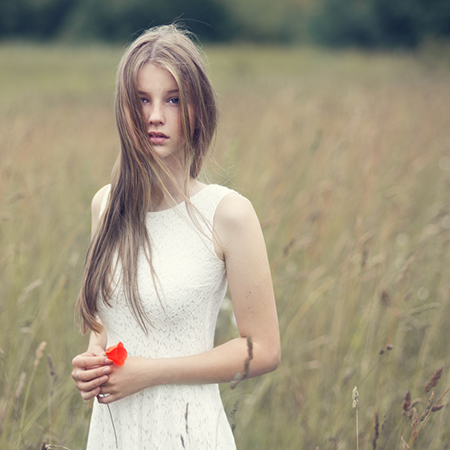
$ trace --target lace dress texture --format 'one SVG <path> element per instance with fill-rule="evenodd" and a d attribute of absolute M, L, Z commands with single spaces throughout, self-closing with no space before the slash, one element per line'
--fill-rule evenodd
<path fill-rule="evenodd" d="M 216 208 L 224 196 L 233 191 L 218 185 L 208 185 L 191 197 L 191 201 L 206 221 L 199 219 L 196 227 L 188 216 L 185 202 L 167 210 L 147 213 L 147 224 L 153 252 L 153 264 L 157 277 L 159 300 L 156 293 L 148 262 L 142 249 L 138 261 L 138 287 L 143 306 L 151 322 L 146 335 L 139 325 L 126 304 L 117 273 L 115 278 L 117 285 L 111 300 L 112 308 L 100 303 L 99 316 L 106 329 L 109 346 L 122 342 L 130 355 L 151 358 L 166 358 L 198 354 L 210 350 L 213 346 L 217 316 L 226 291 L 226 271 L 224 262 L 217 257 L 212 240 L 212 225 Z M 116 431 L 118 448 L 129 450 L 236 450 L 235 441 L 222 404 L 217 383 L 201 385 L 161 385 L 149 388 L 109 404 Z M 111 418 L 106 405 L 99 404 L 95 399 L 91 420 L 87 446 L 87 450 L 116 450 L 116 443 Z M 106 203 L 107 193 L 102 206 L 103 211 Z"/>

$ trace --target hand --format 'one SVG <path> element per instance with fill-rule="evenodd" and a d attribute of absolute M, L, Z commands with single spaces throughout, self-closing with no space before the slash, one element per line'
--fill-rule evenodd
<path fill-rule="evenodd" d="M 89 351 L 75 357 L 72 362 L 73 367 L 72 376 L 76 386 L 79 391 L 81 396 L 86 401 L 97 396 L 100 392 L 100 386 L 108 380 L 108 376 L 112 370 L 111 366 L 113 363 L 104 356 L 104 350 L 99 346 L 94 346 Z"/>
<path fill-rule="evenodd" d="M 155 373 L 155 361 L 147 358 L 135 356 L 129 356 L 123 366 L 119 367 L 115 365 L 111 366 L 111 371 L 106 381 L 101 383 L 98 399 L 99 403 L 108 404 L 133 394 L 157 383 L 148 376 Z"/>

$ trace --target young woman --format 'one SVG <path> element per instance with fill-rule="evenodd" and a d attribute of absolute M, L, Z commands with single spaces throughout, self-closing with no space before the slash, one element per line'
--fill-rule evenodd
<path fill-rule="evenodd" d="M 149 29 L 132 44 L 122 58 L 118 72 L 115 109 L 121 149 L 111 182 L 95 195 L 92 202 L 92 240 L 87 254 L 82 289 L 76 306 L 83 332 L 91 330 L 88 351 L 74 358 L 72 376 L 84 401 L 96 397 L 89 431 L 88 450 L 116 449 L 128 450 L 235 449 L 234 439 L 222 406 L 217 383 L 232 381 L 237 376 L 255 377 L 278 367 L 280 352 L 278 325 L 270 271 L 261 228 L 251 203 L 236 192 L 221 186 L 202 184 L 197 178 L 216 130 L 216 110 L 215 97 L 200 53 L 187 34 L 174 25 Z M 214 330 L 219 309 L 228 283 L 240 337 L 213 348 Z M 120 368 L 105 357 L 105 348 L 122 342 L 130 355 Z M 253 346 L 250 364 L 244 367 L 249 355 L 248 336 Z"/>

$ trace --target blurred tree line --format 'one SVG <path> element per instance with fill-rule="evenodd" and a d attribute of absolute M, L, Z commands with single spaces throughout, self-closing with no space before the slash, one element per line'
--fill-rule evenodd
<path fill-rule="evenodd" d="M 346 46 L 350 45 L 368 48 L 386 47 L 391 48 L 396 47 L 415 48 L 425 39 L 448 39 L 450 35 L 450 0 L 323 0 L 321 6 L 313 14 L 309 22 L 309 30 L 313 38 L 320 43 L 332 46 Z"/>
<path fill-rule="evenodd" d="M 233 41 L 280 42 L 285 43 L 312 41 L 331 46 L 359 46 L 368 48 L 385 47 L 401 47 L 414 48 L 426 38 L 450 38 L 450 0 L 276 0 L 176 0 L 0 0 L 0 38 L 21 38 L 39 40 L 62 39 L 75 42 L 93 40 L 125 42 L 132 36 L 150 26 L 169 23 L 175 20 L 181 21 L 204 41 Z"/>

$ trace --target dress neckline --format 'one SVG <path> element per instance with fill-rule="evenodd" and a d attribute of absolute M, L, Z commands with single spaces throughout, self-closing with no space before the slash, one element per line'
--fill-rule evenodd
<path fill-rule="evenodd" d="M 171 207 L 157 211 L 149 211 L 147 212 L 147 216 L 158 216 L 175 210 L 186 203 L 184 200 Z M 196 198 L 200 194 L 205 191 L 210 187 L 214 185 L 208 184 L 203 187 L 189 198 L 191 201 Z"/>

